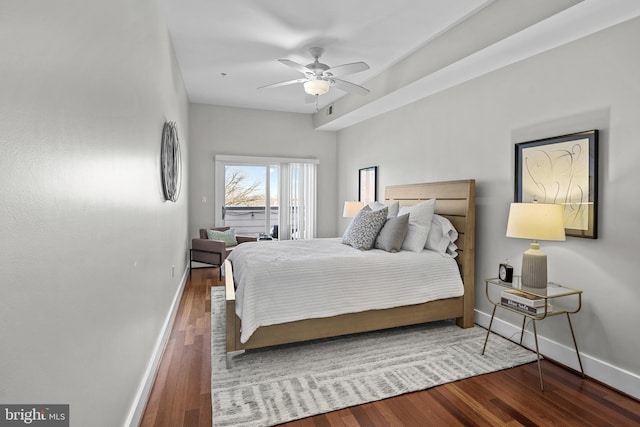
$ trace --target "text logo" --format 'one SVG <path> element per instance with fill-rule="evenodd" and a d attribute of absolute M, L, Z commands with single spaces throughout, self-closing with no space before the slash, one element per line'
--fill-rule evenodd
<path fill-rule="evenodd" d="M 19 404 L 4 405 L 0 404 L 0 427 L 30 426 L 41 427 L 69 427 L 69 404 L 44 405 L 38 404 L 29 404 L 17 405 Z"/>

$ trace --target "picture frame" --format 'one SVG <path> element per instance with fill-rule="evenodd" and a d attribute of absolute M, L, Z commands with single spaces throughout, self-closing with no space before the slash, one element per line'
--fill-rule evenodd
<path fill-rule="evenodd" d="M 365 168 L 359 169 L 359 190 L 358 192 L 359 196 L 358 200 L 366 204 L 377 200 L 377 166 L 372 166 Z"/>
<path fill-rule="evenodd" d="M 598 185 L 598 139 L 599 133 L 597 129 L 582 132 L 525 142 L 515 144 L 515 202 L 533 202 L 562 204 L 565 208 L 564 218 L 566 236 L 597 239 Z"/>

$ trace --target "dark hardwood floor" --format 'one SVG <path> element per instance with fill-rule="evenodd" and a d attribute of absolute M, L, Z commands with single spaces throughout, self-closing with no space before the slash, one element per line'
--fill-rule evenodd
<path fill-rule="evenodd" d="M 543 364 L 545 391 L 540 391 L 537 367 L 535 363 L 448 384 L 417 392 L 291 422 L 283 425 L 292 427 L 433 426 L 640 426 L 640 402 L 623 395 L 589 379 L 585 379 L 571 371 L 545 360 Z M 159 368 L 141 426 L 212 426 L 210 383 L 211 372 L 210 349 L 210 286 L 221 285 L 218 279 L 218 270 L 213 268 L 195 269 L 185 288 L 170 338 Z"/>

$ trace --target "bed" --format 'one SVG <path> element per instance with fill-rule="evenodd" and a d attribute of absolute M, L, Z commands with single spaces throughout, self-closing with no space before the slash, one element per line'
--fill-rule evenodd
<path fill-rule="evenodd" d="M 323 317 L 289 321 L 257 327 L 251 325 L 251 331 L 242 335 L 242 321 L 236 313 L 236 297 L 241 298 L 240 294 L 236 295 L 236 281 L 240 281 L 241 271 L 237 272 L 238 278 L 234 278 L 234 266 L 229 260 L 225 261 L 226 317 L 226 351 L 229 356 L 240 351 L 290 343 L 390 328 L 447 319 L 455 319 L 458 326 L 466 328 L 474 325 L 474 292 L 475 204 L 475 180 L 453 181 L 389 186 L 385 190 L 385 204 L 397 200 L 401 206 L 411 206 L 425 200 L 436 199 L 435 212 L 449 220 L 459 234 L 456 242 L 458 255 L 454 258 L 462 288 L 458 295 L 419 303 L 405 303 L 401 306 L 369 309 Z M 284 308 L 293 302 L 284 300 L 287 290 L 279 292 L 269 292 L 269 303 L 274 306 Z M 402 269 L 388 268 L 396 278 L 390 280 L 389 287 L 403 282 Z M 284 244 L 287 242 L 258 242 L 250 245 L 263 245 L 258 249 L 267 250 L 271 244 Z M 402 253 L 390 254 L 397 260 Z M 371 257 L 378 256 L 372 251 Z M 242 308 L 239 299 L 238 307 Z M 322 262 L 317 258 L 316 263 Z"/>

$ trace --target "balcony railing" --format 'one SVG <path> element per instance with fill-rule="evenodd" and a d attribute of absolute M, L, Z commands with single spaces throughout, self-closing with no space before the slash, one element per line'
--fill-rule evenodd
<path fill-rule="evenodd" d="M 269 225 L 266 224 L 266 206 L 224 206 L 222 215 L 225 226 L 233 227 L 236 231 L 236 234 L 251 235 L 257 236 L 262 233 L 270 234 L 276 237 L 287 239 L 297 239 L 301 237 L 298 229 L 298 225 L 292 225 L 291 232 L 288 236 L 284 232 L 278 235 L 279 217 L 279 206 L 273 206 L 269 208 Z M 291 206 L 289 217 L 294 224 L 296 219 L 301 218 L 299 206 Z M 302 224 L 299 229 L 303 229 Z"/>
<path fill-rule="evenodd" d="M 269 208 L 269 229 L 267 229 L 266 220 L 266 206 L 225 206 L 223 209 L 223 215 L 224 225 L 236 229 L 236 234 L 242 234 L 257 235 L 261 233 L 271 233 L 271 227 L 278 225 L 279 209 L 276 205 Z"/>

